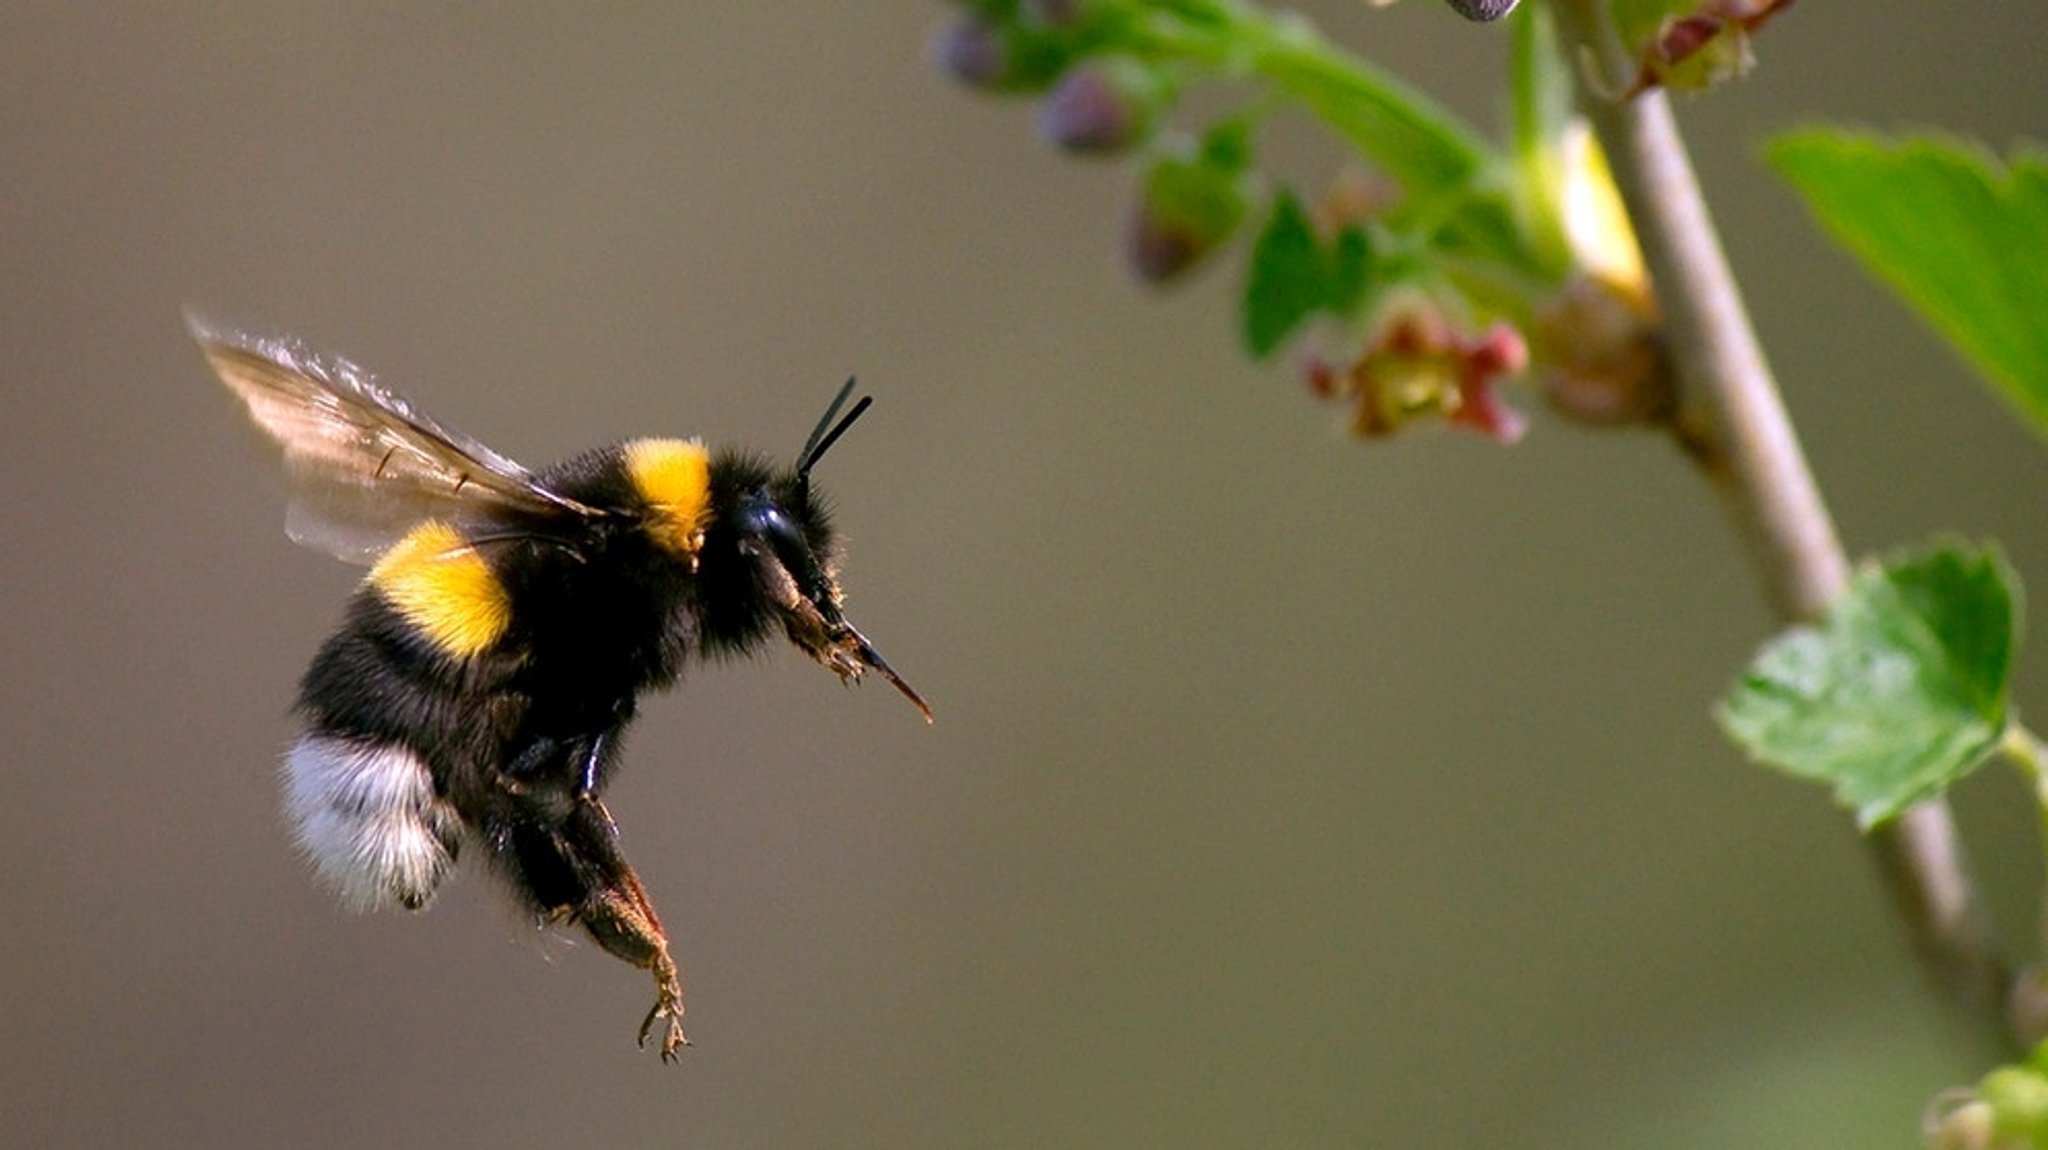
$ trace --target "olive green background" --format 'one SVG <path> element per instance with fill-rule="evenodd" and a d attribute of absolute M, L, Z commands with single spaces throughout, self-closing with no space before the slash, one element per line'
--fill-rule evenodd
<path fill-rule="evenodd" d="M 1860 842 L 1821 792 L 1746 767 L 1710 725 L 1708 704 L 1772 626 L 1721 509 L 1666 441 L 1548 419 L 1514 450 L 1428 430 L 1385 445 L 1346 441 L 1285 365 L 1248 365 L 1233 337 L 1240 252 L 1163 298 L 1135 288 L 1117 261 L 1130 170 L 1057 157 L 1038 143 L 1028 106 L 965 93 L 927 65 L 937 4 L 673 4 L 626 11 L 16 5 L 0 17 L 0 652 L 0 907 L 0 1141 L 12 1146 L 1395 1147 L 1910 1147 L 1925 1098 L 1982 1070 L 1921 992 Z M 533 464 L 629 434 L 686 433 L 792 453 L 840 378 L 858 370 L 880 401 L 821 471 L 851 539 L 850 612 L 939 712 L 930 730 L 885 686 L 849 692 L 793 653 L 704 671 L 647 707 L 612 803 L 684 963 L 696 1047 L 676 1069 L 631 1045 L 650 983 L 590 946 L 528 928 L 481 873 L 463 874 L 424 916 L 346 916 L 293 855 L 273 785 L 295 680 L 357 575 L 281 536 L 281 486 L 181 330 L 184 303 L 349 352 L 440 417 Z M 2045 131 L 2048 25 L 2037 2 L 1805 3 L 1772 26 L 1751 80 L 1680 107 L 1734 259 L 1849 546 L 1869 553 L 1947 530 L 2000 537 L 2025 575 L 2048 587 L 2048 454 L 1935 341 L 1821 240 L 1755 156 L 1768 132 L 1819 117 L 1953 128 L 1997 143 Z M 1500 124 L 1505 35 L 1416 0 L 1384 12 L 1333 0 L 1310 9 L 1333 37 L 1389 62 L 1479 124 Z M 1999 772 L 1964 787 L 1959 808 L 2009 933 L 2027 937 L 2039 857 L 2023 789 Z M 1273 142 L 1290 171 L 1327 174 L 1336 153 L 1299 122 Z M 2048 655 L 2023 655 L 2020 704 L 2048 701 Z"/>

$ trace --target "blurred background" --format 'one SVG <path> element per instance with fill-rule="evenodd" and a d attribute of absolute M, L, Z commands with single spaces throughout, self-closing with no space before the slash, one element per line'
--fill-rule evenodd
<path fill-rule="evenodd" d="M 1374 446 L 1347 441 L 1285 366 L 1248 365 L 1234 339 L 1240 252 L 1164 297 L 1137 290 L 1117 261 L 1130 171 L 1058 158 L 1037 142 L 1028 104 L 977 98 L 928 66 L 937 4 L 895 1 L 557 10 L 16 5 L 0 22 L 0 372 L 9 402 L 0 468 L 0 727 L 8 747 L 0 832 L 0 1104 L 10 1145 L 1371 1146 L 1910 1146 L 1927 1096 L 1983 1070 L 1922 993 L 1861 843 L 1822 792 L 1748 768 L 1710 725 L 1708 706 L 1772 626 L 1721 510 L 1664 439 L 1536 421 L 1517 449 L 1429 431 Z M 677 1070 L 632 1047 L 649 980 L 582 942 L 533 930 L 473 871 L 421 916 L 347 916 L 293 854 L 274 786 L 296 679 L 359 575 L 282 537 L 282 487 L 181 328 L 185 303 L 350 354 L 441 418 L 532 465 L 631 434 L 692 434 L 792 453 L 841 378 L 858 370 L 880 402 L 822 469 L 848 534 L 851 614 L 938 710 L 930 730 L 885 686 L 850 693 L 794 653 L 704 671 L 646 707 L 612 804 L 684 964 L 694 1047 Z M 1761 328 L 1851 550 L 1878 551 L 1946 530 L 1999 538 L 2035 586 L 2048 586 L 2048 455 L 1918 326 L 1824 243 L 1755 156 L 1766 133 L 1817 118 L 2038 139 L 2048 94 L 2035 4 L 1872 0 L 1800 7 L 1770 27 L 1755 76 L 1680 110 Z M 1413 0 L 1384 12 L 1337 0 L 1305 6 L 1333 38 L 1387 62 L 1473 121 L 1498 129 L 1506 35 Z M 2040 856 L 2023 788 L 1994 771 L 1958 796 L 1986 886 L 2013 938 L 2028 938 Z M 1337 154 L 1301 124 L 1276 145 L 1312 173 Z M 2023 655 L 2020 705 L 2048 701 L 2048 651 Z"/>

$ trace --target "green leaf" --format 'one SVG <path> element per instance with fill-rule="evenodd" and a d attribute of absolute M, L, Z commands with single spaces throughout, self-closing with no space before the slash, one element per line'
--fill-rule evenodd
<path fill-rule="evenodd" d="M 1329 255 L 1327 297 L 1324 303 L 1325 310 L 1341 314 L 1355 309 L 1362 300 L 1369 282 L 1371 251 L 1365 233 L 1360 229 L 1353 227 L 1344 229 L 1337 237 Z"/>
<path fill-rule="evenodd" d="M 2019 632 L 2018 581 L 1995 546 L 1976 549 L 1952 542 L 1860 571 L 1820 625 L 1795 627 L 1767 644 L 1717 711 L 1725 733 L 1759 762 L 1800 778 L 1828 783 L 1865 829 L 1893 818 L 1915 803 L 1934 796 L 1976 768 L 1996 746 L 2007 722 L 2007 679 Z"/>
<path fill-rule="evenodd" d="M 1325 296 L 1321 253 L 1311 226 L 1296 197 L 1289 191 L 1281 190 L 1254 247 L 1244 300 L 1244 332 L 1247 345 L 1255 359 L 1269 355 L 1296 326 L 1321 306 Z"/>
<path fill-rule="evenodd" d="M 2004 165 L 1975 145 L 1926 137 L 1893 141 L 1834 130 L 1814 129 L 1783 135 L 1769 149 L 1770 160 L 1798 190 L 1822 225 L 1956 346 L 2042 434 L 2048 434 L 2048 162 L 2038 153 L 2020 152 Z"/>
<path fill-rule="evenodd" d="M 1365 234 L 1358 228 L 1346 228 L 1329 246 L 1321 243 L 1307 214 L 1291 191 L 1283 189 L 1276 197 L 1271 213 L 1254 246 L 1243 304 L 1244 339 L 1254 358 L 1266 357 L 1307 318 L 1320 311 L 1345 312 L 1357 306 L 1369 284 L 1371 250 Z"/>

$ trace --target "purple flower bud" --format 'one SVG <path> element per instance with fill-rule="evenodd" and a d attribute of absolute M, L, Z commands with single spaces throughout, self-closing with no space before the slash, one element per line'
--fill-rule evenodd
<path fill-rule="evenodd" d="M 1067 72 L 1040 103 L 1039 129 L 1047 141 L 1067 151 L 1088 154 L 1113 154 L 1127 149 L 1149 136 L 1165 101 L 1163 87 L 1150 68 L 1126 57 L 1111 57 L 1082 63 Z"/>
<path fill-rule="evenodd" d="M 930 42 L 930 54 L 934 64 L 969 87 L 981 89 L 1001 88 L 1011 71 L 1010 53 L 1000 30 L 977 13 L 968 12 L 938 29 Z"/>

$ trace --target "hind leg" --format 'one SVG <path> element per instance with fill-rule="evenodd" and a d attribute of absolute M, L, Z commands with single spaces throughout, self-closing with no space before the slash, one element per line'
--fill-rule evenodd
<path fill-rule="evenodd" d="M 678 968 L 669 953 L 667 938 L 654 909 L 636 875 L 621 859 L 616 881 L 593 894 L 576 913 L 576 917 L 590 935 L 611 954 L 651 972 L 656 985 L 656 1000 L 638 1029 L 638 1042 L 643 1048 L 658 1020 L 667 1020 L 660 1053 L 664 1061 L 675 1061 L 679 1048 L 689 1044 L 682 1029 L 683 995 Z"/>
<path fill-rule="evenodd" d="M 670 954 L 667 935 L 640 881 L 619 850 L 615 825 L 601 803 L 593 799 L 575 802 L 559 820 L 527 822 L 512 829 L 509 861 L 537 906 L 551 916 L 573 919 L 607 952 L 635 966 L 650 971 L 656 984 L 656 999 L 640 1027 L 639 1040 L 643 1047 L 658 1021 L 667 1020 L 660 1053 L 665 1061 L 674 1061 L 680 1048 L 688 1043 L 680 1024 L 684 1009 L 679 971 Z"/>

